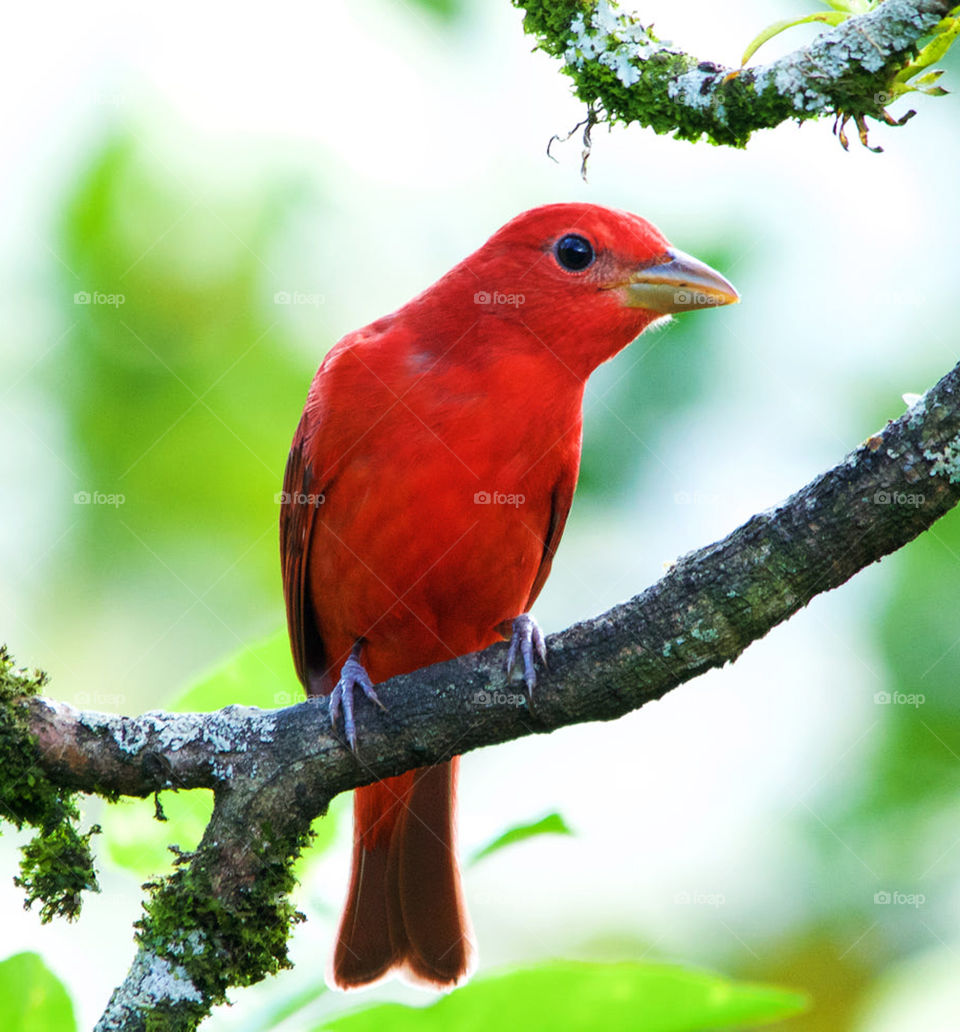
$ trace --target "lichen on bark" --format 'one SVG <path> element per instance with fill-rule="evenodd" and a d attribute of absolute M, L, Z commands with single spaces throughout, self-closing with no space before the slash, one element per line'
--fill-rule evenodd
<path fill-rule="evenodd" d="M 575 93 L 601 121 L 639 125 L 689 141 L 705 138 L 715 144 L 743 147 L 756 129 L 771 128 L 787 120 L 801 121 L 831 114 L 862 119 L 868 115 L 892 123 L 884 107 L 898 91 L 895 81 L 917 52 L 921 40 L 936 31 L 951 10 L 952 0 L 887 0 L 874 10 L 851 19 L 817 37 L 810 45 L 771 64 L 754 68 L 729 68 L 688 55 L 671 42 L 662 40 L 635 15 L 621 12 L 611 0 L 511 0 L 525 12 L 524 30 L 536 37 L 541 50 L 564 61 L 563 72 L 573 80 Z"/>

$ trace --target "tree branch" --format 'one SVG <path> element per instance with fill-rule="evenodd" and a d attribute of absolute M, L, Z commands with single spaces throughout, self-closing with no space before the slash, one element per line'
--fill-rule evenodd
<path fill-rule="evenodd" d="M 913 539 L 960 500 L 960 364 L 901 416 L 776 508 L 755 516 L 723 540 L 682 557 L 659 582 L 631 600 L 548 639 L 550 670 L 541 677 L 533 705 L 504 676 L 505 644 L 418 671 L 377 686 L 387 713 L 363 707 L 359 715 L 360 756 L 351 754 L 330 727 L 326 706 L 309 701 L 274 712 L 234 706 L 212 714 L 151 714 L 129 717 L 86 712 L 34 695 L 15 702 L 35 742 L 36 762 L 53 783 L 82 791 L 143 796 L 164 788 L 206 787 L 216 792 L 213 816 L 197 852 L 182 857 L 174 874 L 155 888 L 139 925 L 140 953 L 97 1027 L 101 1030 L 144 1030 L 159 1013 L 170 1030 L 192 1029 L 231 986 L 249 984 L 287 965 L 285 943 L 295 914 L 286 898 L 293 884 L 289 865 L 307 840 L 310 823 L 338 793 L 467 751 L 585 721 L 616 719 L 709 669 L 723 665 L 815 597 Z"/>
<path fill-rule="evenodd" d="M 939 29 L 945 34 L 945 50 L 952 38 L 943 22 L 956 6 L 955 0 L 887 0 L 868 13 L 851 18 L 815 39 L 811 44 L 763 67 L 732 69 L 688 55 L 668 41 L 661 41 L 633 15 L 619 12 L 615 0 L 511 0 L 525 12 L 524 26 L 547 54 L 564 59 L 564 73 L 573 78 L 575 94 L 591 108 L 591 124 L 600 121 L 635 123 L 691 141 L 704 135 L 714 143 L 743 147 L 754 130 L 773 127 L 791 118 L 799 122 L 827 114 L 856 118 L 866 144 L 865 114 L 894 123 L 885 109 L 890 100 L 908 88 L 896 79 L 917 52 L 919 41 Z"/>

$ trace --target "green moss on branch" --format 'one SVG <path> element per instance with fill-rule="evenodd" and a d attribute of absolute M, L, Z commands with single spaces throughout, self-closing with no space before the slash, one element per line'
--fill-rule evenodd
<path fill-rule="evenodd" d="M 21 702 L 24 697 L 38 694 L 47 679 L 43 673 L 16 668 L 5 646 L 0 646 L 0 755 L 3 759 L 0 775 L 0 817 L 20 829 L 27 825 L 38 829 L 35 837 L 23 847 L 20 875 L 14 882 L 26 892 L 25 905 L 28 909 L 36 902 L 40 903 L 41 920 L 45 923 L 57 915 L 73 919 L 80 913 L 83 891 L 99 891 L 89 840 L 100 829 L 95 825 L 84 835 L 76 827 L 79 817 L 75 794 L 54 784 L 38 765 L 35 738 L 31 735 Z"/>
<path fill-rule="evenodd" d="M 217 882 L 223 859 L 216 845 L 201 846 L 196 853 L 184 856 L 173 874 L 162 882 L 150 885 L 152 893 L 145 905 L 145 915 L 138 923 L 138 941 L 150 954 L 166 957 L 183 968 L 203 998 L 202 1013 L 225 1000 L 228 987 L 250 985 L 291 966 L 287 954 L 287 941 L 293 926 L 304 918 L 289 900 L 295 884 L 292 867 L 309 838 L 301 835 L 296 842 L 267 844 L 257 862 L 255 877 L 224 894 Z"/>
<path fill-rule="evenodd" d="M 295 884 L 293 865 L 310 840 L 309 821 L 287 805 L 281 831 L 274 831 L 271 821 L 244 808 L 242 793 L 221 792 L 203 840 L 195 852 L 179 856 L 174 873 L 161 881 L 146 886 L 150 891 L 136 935 L 141 948 L 131 972 L 113 996 L 96 1032 L 150 1029 L 154 1021 L 166 1032 L 186 1032 L 195 1028 L 213 1006 L 225 1002 L 229 987 L 251 985 L 290 966 L 286 946 L 294 925 L 304 919 L 290 900 Z"/>
<path fill-rule="evenodd" d="M 573 80 L 575 94 L 598 114 L 600 121 L 640 125 L 693 142 L 705 136 L 711 143 L 743 147 L 756 129 L 771 128 L 787 120 L 801 121 L 834 114 L 862 119 L 867 115 L 891 122 L 884 105 L 900 91 L 896 82 L 917 52 L 920 40 L 943 27 L 940 23 L 950 12 L 953 0 L 887 0 L 875 10 L 850 20 L 822 35 L 809 46 L 765 67 L 732 70 L 689 55 L 659 38 L 635 16 L 619 12 L 612 0 L 511 0 L 525 12 L 524 26 L 546 53 L 564 60 L 563 72 Z"/>

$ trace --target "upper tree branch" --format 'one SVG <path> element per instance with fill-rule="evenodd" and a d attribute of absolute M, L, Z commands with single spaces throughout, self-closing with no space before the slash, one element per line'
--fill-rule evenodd
<path fill-rule="evenodd" d="M 788 119 L 800 121 L 832 113 L 855 116 L 862 127 L 864 114 L 892 121 L 884 110 L 893 90 L 893 79 L 915 54 L 920 40 L 933 32 L 956 6 L 956 0 L 887 0 L 871 12 L 852 18 L 815 39 L 810 45 L 765 66 L 734 70 L 687 54 L 657 37 L 633 15 L 620 13 L 614 0 L 511 0 L 525 12 L 524 28 L 537 37 L 541 49 L 564 60 L 564 72 L 573 79 L 577 96 L 610 122 L 638 123 L 661 133 L 674 132 L 678 138 L 697 140 L 704 134 L 714 143 L 744 146 L 754 130 L 773 127 Z"/>
<path fill-rule="evenodd" d="M 584 721 L 616 719 L 711 668 L 723 665 L 815 597 L 913 539 L 960 500 L 960 364 L 910 409 L 779 506 L 754 517 L 723 540 L 681 558 L 659 582 L 631 600 L 548 639 L 550 671 L 542 675 L 532 707 L 504 675 L 505 646 L 500 645 L 379 684 L 387 713 L 360 707 L 358 758 L 349 752 L 330 727 L 326 706 L 311 701 L 272 712 L 233 706 L 214 714 L 151 714 L 129 717 L 80 712 L 65 704 L 34 696 L 21 701 L 44 773 L 58 783 L 81 790 L 142 795 L 168 787 L 213 787 L 215 812 L 200 847 L 155 894 L 141 923 L 141 951 L 125 983 L 116 991 L 100 1029 L 145 1029 L 150 1014 L 165 1013 L 168 1029 L 191 1029 L 231 985 L 246 984 L 286 963 L 284 945 L 292 912 L 284 899 L 292 884 L 288 862 L 303 843 L 311 821 L 337 793 L 477 748 Z M 251 928 L 266 929 L 251 945 Z"/>

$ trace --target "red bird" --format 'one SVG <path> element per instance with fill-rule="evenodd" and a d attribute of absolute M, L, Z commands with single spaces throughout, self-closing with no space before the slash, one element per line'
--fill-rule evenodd
<path fill-rule="evenodd" d="M 519 666 L 530 691 L 536 683 L 534 650 L 544 655 L 543 637 L 528 611 L 545 583 L 570 507 L 579 471 L 583 391 L 590 373 L 665 314 L 737 301 L 735 289 L 711 268 L 673 248 L 656 228 L 636 215 L 586 204 L 553 204 L 520 214 L 481 247 L 403 308 L 343 338 L 326 356 L 311 386 L 287 463 L 280 523 L 281 558 L 288 624 L 296 670 L 309 696 L 329 695 L 332 721 L 342 714 L 347 742 L 356 749 L 354 689 L 378 705 L 375 683 L 512 637 L 510 667 Z M 436 988 L 451 987 L 467 975 L 474 952 L 455 851 L 454 806 L 457 759 L 356 789 L 352 873 L 333 960 L 332 981 L 341 988 L 361 987 L 398 968 L 409 980 Z"/>

